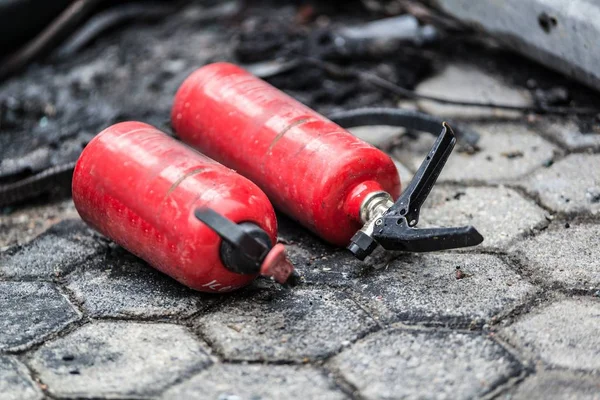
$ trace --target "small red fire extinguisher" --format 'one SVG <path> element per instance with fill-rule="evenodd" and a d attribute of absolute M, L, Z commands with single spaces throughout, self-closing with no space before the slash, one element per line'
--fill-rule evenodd
<path fill-rule="evenodd" d="M 228 63 L 215 63 L 200 68 L 186 79 L 177 92 L 171 116 L 173 128 L 183 141 L 255 182 L 267 194 L 274 205 L 329 242 L 349 249 L 358 259 L 365 259 L 379 244 L 386 249 L 420 252 L 478 245 L 484 238 L 471 226 L 455 228 L 415 229 L 421 207 L 455 145 L 456 139 L 449 125 L 437 126 L 441 134 L 411 183 L 400 197 L 400 181 L 396 167 L 388 155 L 354 136 L 346 130 L 265 82 L 236 66 Z M 425 129 L 431 131 L 431 123 Z"/>
<path fill-rule="evenodd" d="M 227 292 L 246 285 L 260 274 L 273 277 L 282 284 L 292 275 L 293 267 L 286 258 L 283 245 L 277 243 L 277 223 L 274 211 L 267 197 L 256 185 L 232 170 L 200 154 L 149 125 L 137 122 L 125 122 L 111 126 L 100 133 L 86 146 L 75 167 L 72 184 L 73 201 L 82 219 L 100 232 L 156 268 L 192 289 L 208 292 Z"/>

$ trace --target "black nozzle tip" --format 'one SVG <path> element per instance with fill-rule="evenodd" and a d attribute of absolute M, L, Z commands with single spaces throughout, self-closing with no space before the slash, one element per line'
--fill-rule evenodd
<path fill-rule="evenodd" d="M 347 248 L 356 258 L 362 261 L 374 251 L 377 246 L 377 242 L 373 238 L 361 231 L 358 231 L 352 238 L 350 243 Z"/>
<path fill-rule="evenodd" d="M 225 240 L 222 240 L 220 252 L 222 262 L 226 268 L 233 272 L 243 274 L 254 274 L 259 273 L 261 264 L 264 259 L 264 254 L 255 253 L 253 257 L 249 257 L 249 245 L 255 245 L 248 240 L 243 243 L 239 243 L 233 244 Z M 261 228 L 253 223 L 245 222 L 236 225 L 247 235 L 247 238 L 257 243 L 262 245 L 262 249 L 267 250 L 272 247 L 270 239 L 267 233 Z"/>
<path fill-rule="evenodd" d="M 268 234 L 262 228 L 255 224 L 250 222 L 235 223 L 224 216 L 209 208 L 199 208 L 194 211 L 195 217 L 210 228 L 222 238 L 220 252 L 221 260 L 226 268 L 235 273 L 244 274 L 256 274 L 260 272 L 262 264 L 269 251 L 273 246 Z"/>
<path fill-rule="evenodd" d="M 355 257 L 361 261 L 364 261 L 368 254 L 357 245 L 355 243 L 351 243 L 347 248 Z"/>
<path fill-rule="evenodd" d="M 297 271 L 294 270 L 289 276 L 287 280 L 285 281 L 284 286 L 292 288 L 297 286 L 301 283 L 302 279 L 300 275 Z"/>

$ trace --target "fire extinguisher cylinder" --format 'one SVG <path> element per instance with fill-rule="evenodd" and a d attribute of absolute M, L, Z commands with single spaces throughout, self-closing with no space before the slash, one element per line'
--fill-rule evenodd
<path fill-rule="evenodd" d="M 400 192 L 400 182 L 397 170 L 389 156 L 361 140 L 314 111 L 235 65 L 224 63 L 216 63 L 200 68 L 184 82 L 177 93 L 172 113 L 172 125 L 181 139 L 210 157 L 234 169 L 254 182 L 266 192 L 273 204 L 331 243 L 345 247 L 352 236 L 363 224 L 360 218 L 361 203 L 371 192 L 384 191 L 396 199 Z"/>
<path fill-rule="evenodd" d="M 176 94 L 171 116 L 172 124 L 178 136 L 188 144 L 252 180 L 268 195 L 274 205 L 326 240 L 339 246 L 347 246 L 356 257 L 363 260 L 380 243 L 386 248 L 413 251 L 428 251 L 473 245 L 483 240 L 473 227 L 451 228 L 444 230 L 415 230 L 419 209 L 437 178 L 456 141 L 452 130 L 446 125 L 438 127 L 442 133 L 411 184 L 400 198 L 400 180 L 396 166 L 387 154 L 359 139 L 343 128 L 260 79 L 237 66 L 227 63 L 214 63 L 196 70 L 183 83 Z"/>
<path fill-rule="evenodd" d="M 225 292 L 234 290 L 249 283 L 259 274 L 271 276 L 284 283 L 293 269 L 285 257 L 282 244 L 276 245 L 277 224 L 274 211 L 265 194 L 254 184 L 242 176 L 193 150 L 151 126 L 140 122 L 124 122 L 109 127 L 96 136 L 84 149 L 75 167 L 72 185 L 73 201 L 82 219 L 101 233 L 161 271 L 193 289 L 208 292 Z"/>

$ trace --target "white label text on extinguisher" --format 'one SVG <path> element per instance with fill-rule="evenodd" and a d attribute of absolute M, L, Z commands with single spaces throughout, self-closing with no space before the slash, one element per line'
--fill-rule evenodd
<path fill-rule="evenodd" d="M 219 291 L 226 291 L 233 290 L 239 288 L 238 286 L 231 286 L 233 285 L 224 286 L 216 280 L 207 283 L 201 286 L 203 287 L 207 287 L 212 290 Z"/>

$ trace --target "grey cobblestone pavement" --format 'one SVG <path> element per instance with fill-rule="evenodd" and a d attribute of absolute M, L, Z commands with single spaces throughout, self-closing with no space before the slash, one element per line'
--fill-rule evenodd
<path fill-rule="evenodd" d="M 465 121 L 482 134 L 478 152 L 455 152 L 422 213 L 422 225 L 476 225 L 487 239 L 478 248 L 425 255 L 377 253 L 364 263 L 318 239 L 282 215 L 279 235 L 302 278 L 301 286 L 288 290 L 261 278 L 242 291 L 221 296 L 196 293 L 161 274 L 84 226 L 68 200 L 44 206 L 23 207 L 0 218 L 0 400 L 58 398 L 157 399 L 394 399 L 399 398 L 600 399 L 600 134 L 580 131 L 570 120 L 542 117 L 533 122 L 522 116 L 502 113 L 502 123 L 489 119 L 494 113 L 426 104 L 419 105 L 427 111 Z M 498 77 L 458 64 L 420 85 L 419 90 L 429 93 L 453 93 L 480 99 L 530 104 L 531 99 Z M 432 142 L 427 136 L 413 139 L 385 130 L 386 143 L 401 142 L 389 151 L 401 165 L 404 186 Z M 210 34 L 191 37 L 189 44 L 217 54 Z M 155 105 L 166 119 L 169 98 Z M 194 65 L 168 65 L 185 75 Z M 92 63 L 79 72 L 85 78 L 96 66 Z M 108 56 L 108 63 L 120 72 L 116 56 Z M 205 62 L 209 55 L 187 57 L 197 63 Z M 154 51 L 166 53 L 166 45 Z"/>

